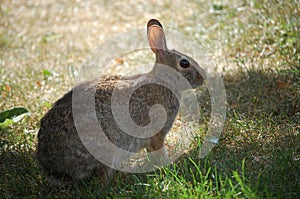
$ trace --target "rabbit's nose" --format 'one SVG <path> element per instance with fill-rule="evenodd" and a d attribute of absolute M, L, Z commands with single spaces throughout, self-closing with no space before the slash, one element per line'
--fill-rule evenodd
<path fill-rule="evenodd" d="M 205 80 L 203 76 L 202 75 L 198 77 L 197 80 L 198 85 L 200 85 L 201 86 L 204 82 Z"/>
<path fill-rule="evenodd" d="M 198 72 L 200 72 L 200 76 L 202 77 L 203 81 L 207 79 L 207 75 L 205 71 L 203 70 L 205 69 L 202 69 Z"/>

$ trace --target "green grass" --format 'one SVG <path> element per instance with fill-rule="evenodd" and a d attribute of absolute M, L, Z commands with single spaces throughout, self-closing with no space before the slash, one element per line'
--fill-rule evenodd
<path fill-rule="evenodd" d="M 21 121 L 0 130 L 0 198 L 168 198 L 300 198 L 300 30 L 299 18 L 300 12 L 300 3 L 296 0 L 277 1 L 254 0 L 250 1 L 206 1 L 174 3 L 167 1 L 157 8 L 150 5 L 131 13 L 132 5 L 119 3 L 114 4 L 104 3 L 103 6 L 115 6 L 115 10 L 101 13 L 104 20 L 98 24 L 106 36 L 127 29 L 123 28 L 116 30 L 111 27 L 127 23 L 136 28 L 136 23 L 142 26 L 148 19 L 150 15 L 161 19 L 163 23 L 177 29 L 198 42 L 207 41 L 210 45 L 216 47 L 212 51 L 222 69 L 227 96 L 227 117 L 219 143 L 205 159 L 199 159 L 197 145 L 173 164 L 150 173 L 140 174 L 130 174 L 118 173 L 108 185 L 103 186 L 95 176 L 80 182 L 71 183 L 61 187 L 56 187 L 48 183 L 42 170 L 34 157 L 37 140 L 36 135 L 42 115 L 48 110 L 52 103 L 70 89 L 73 83 L 73 71 L 77 70 L 76 64 L 81 62 L 94 45 L 88 31 L 72 33 L 68 28 L 68 18 L 77 26 L 86 24 L 85 29 L 94 30 L 93 23 L 96 19 L 79 10 L 79 14 L 69 16 L 69 9 L 54 14 L 67 20 L 55 22 L 50 11 L 46 17 L 32 18 L 19 10 L 25 2 L 11 4 L 7 1 L 1 1 L 0 36 L 0 111 L 19 106 L 26 107 L 32 113 Z M 203 123 L 209 119 L 210 103 L 208 92 L 202 96 Z M 39 13 L 40 9 L 53 9 L 50 5 L 35 5 L 28 2 L 23 9 Z M 182 12 L 177 10 L 191 8 L 194 12 Z M 52 23 L 61 28 L 50 29 Z M 152 13 L 164 13 L 163 17 Z M 97 33 L 90 33 L 96 39 Z M 72 1 L 69 6 L 75 6 Z M 174 14 L 176 9 L 180 14 Z"/>

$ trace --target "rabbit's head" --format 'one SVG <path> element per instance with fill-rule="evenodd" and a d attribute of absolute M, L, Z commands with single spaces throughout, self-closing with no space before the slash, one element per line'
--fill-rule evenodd
<path fill-rule="evenodd" d="M 190 57 L 184 54 L 174 50 L 169 50 L 166 44 L 166 40 L 163 28 L 160 22 L 155 19 L 150 19 L 147 25 L 147 31 L 148 39 L 151 50 L 155 53 L 156 57 L 156 65 L 163 65 L 168 66 L 174 69 L 182 74 L 189 82 L 193 88 L 201 86 L 206 78 L 206 74 L 204 70 L 197 64 L 197 62 Z M 155 65 L 154 68 L 155 71 Z"/>

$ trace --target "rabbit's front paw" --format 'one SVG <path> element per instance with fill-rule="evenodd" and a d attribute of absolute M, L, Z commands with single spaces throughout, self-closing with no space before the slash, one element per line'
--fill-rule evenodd
<path fill-rule="evenodd" d="M 161 149 L 154 152 L 149 153 L 148 155 L 150 163 L 158 167 L 160 167 L 171 163 L 172 161 L 169 156 L 166 148 L 165 147 L 161 148 Z"/>

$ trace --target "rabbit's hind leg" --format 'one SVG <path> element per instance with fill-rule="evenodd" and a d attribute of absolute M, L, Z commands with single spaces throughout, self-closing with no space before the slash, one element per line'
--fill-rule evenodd
<path fill-rule="evenodd" d="M 94 171 L 96 176 L 100 178 L 99 179 L 100 183 L 107 184 L 110 182 L 114 175 L 115 171 L 115 170 L 107 166 L 103 165 L 101 165 L 101 166 L 95 169 L 95 171 Z"/>

